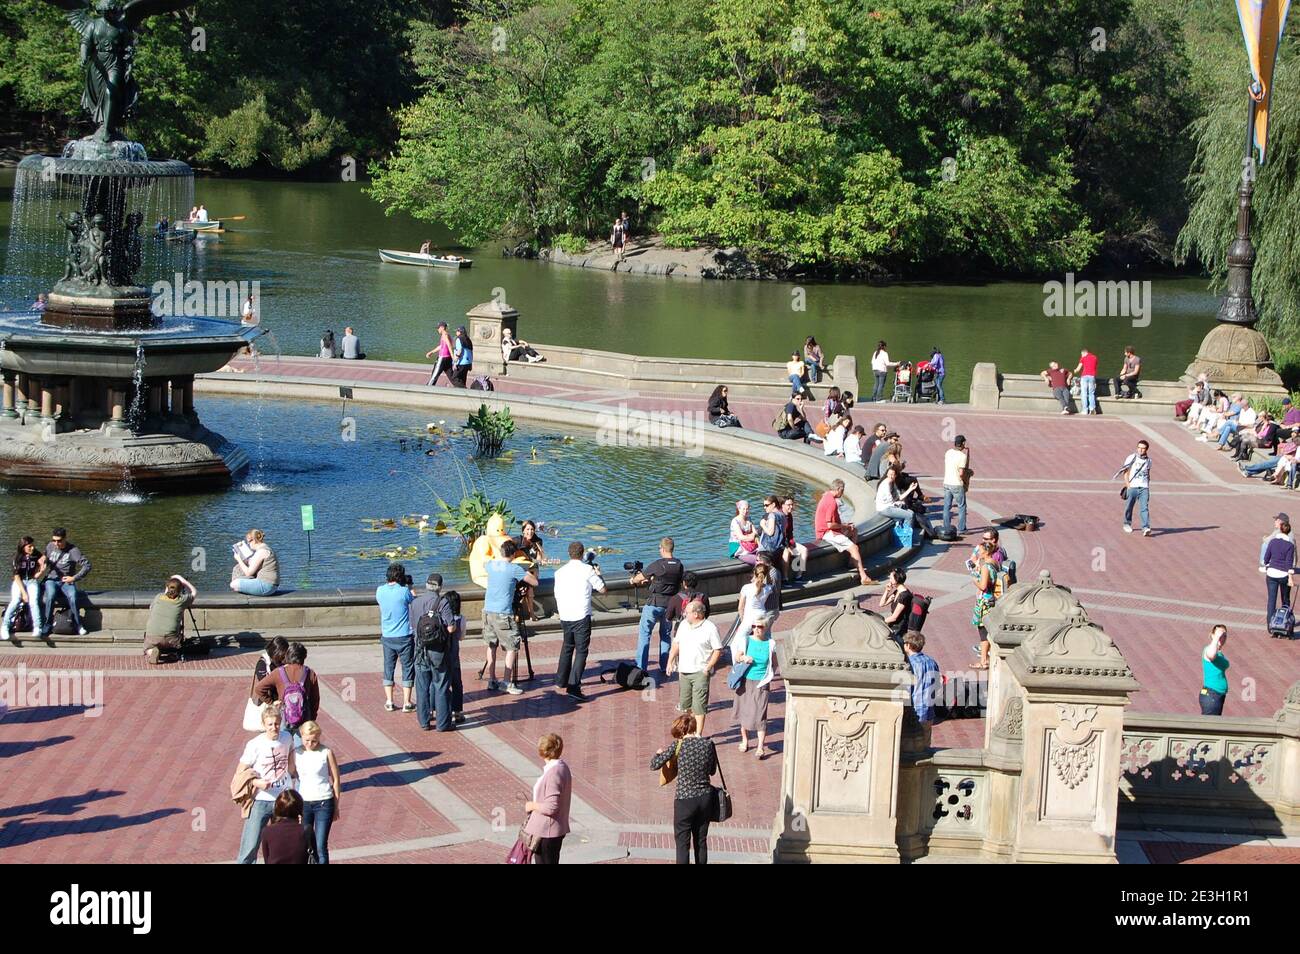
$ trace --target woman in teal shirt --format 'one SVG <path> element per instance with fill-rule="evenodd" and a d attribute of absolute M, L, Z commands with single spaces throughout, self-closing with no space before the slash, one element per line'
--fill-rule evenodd
<path fill-rule="evenodd" d="M 739 746 L 741 753 L 748 750 L 748 733 L 757 733 L 758 759 L 765 759 L 769 753 L 765 746 L 767 712 L 775 660 L 772 655 L 772 642 L 768 634 L 771 618 L 768 613 L 753 621 L 750 633 L 738 633 L 732 646 L 733 658 L 737 664 L 748 664 L 749 668 L 739 690 L 736 706 L 736 723 L 739 727 L 741 739 Z"/>
<path fill-rule="evenodd" d="M 473 353 L 472 344 L 464 326 L 458 328 L 454 342 L 453 351 L 453 363 L 452 376 L 454 385 L 461 388 L 466 388 L 468 376 L 472 369 L 473 361 Z"/>
<path fill-rule="evenodd" d="M 1230 664 L 1222 649 L 1228 637 L 1227 628 L 1222 625 L 1216 625 L 1212 630 L 1209 644 L 1205 648 L 1202 655 L 1203 683 L 1199 697 L 1201 713 L 1205 715 L 1222 715 L 1228 687 L 1226 672 Z"/>

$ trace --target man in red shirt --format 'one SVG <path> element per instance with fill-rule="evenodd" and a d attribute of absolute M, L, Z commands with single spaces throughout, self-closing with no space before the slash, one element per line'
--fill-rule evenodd
<path fill-rule="evenodd" d="M 1080 398 L 1085 414 L 1097 414 L 1096 393 L 1097 356 L 1086 349 L 1081 350 L 1081 357 L 1079 363 L 1073 371 L 1074 375 L 1080 378 Z"/>
<path fill-rule="evenodd" d="M 1040 372 L 1040 376 L 1046 382 L 1061 406 L 1061 415 L 1067 415 L 1071 413 L 1070 402 L 1070 385 L 1071 372 L 1061 368 L 1057 362 L 1051 361 L 1047 370 Z"/>
<path fill-rule="evenodd" d="M 861 585 L 870 585 L 873 581 L 864 569 L 860 549 L 855 541 L 856 529 L 852 524 L 847 525 L 840 522 L 839 501 L 844 492 L 845 486 L 843 480 L 835 479 L 819 501 L 815 512 L 814 523 L 816 539 L 826 542 L 840 552 L 849 554 L 858 571 Z"/>

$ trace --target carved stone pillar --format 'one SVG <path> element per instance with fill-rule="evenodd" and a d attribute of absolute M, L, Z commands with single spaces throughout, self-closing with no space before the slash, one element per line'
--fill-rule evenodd
<path fill-rule="evenodd" d="M 900 744 L 911 674 L 900 647 L 890 639 L 888 627 L 879 615 L 860 609 L 854 599 L 842 599 L 838 605 L 809 615 L 779 648 L 781 669 L 786 682 L 786 745 L 783 758 L 781 807 L 775 820 L 772 847 L 774 861 L 784 863 L 874 861 L 898 862 L 899 854 L 896 839 Z"/>
<path fill-rule="evenodd" d="M 16 418 L 18 415 L 15 409 L 15 386 L 13 382 L 13 376 L 6 373 L 3 377 L 3 405 L 0 409 L 0 417 L 11 419 Z"/>
<path fill-rule="evenodd" d="M 1300 680 L 1290 686 L 1282 709 L 1275 714 L 1275 720 L 1286 735 L 1281 747 L 1281 770 L 1278 788 L 1279 796 L 1275 810 L 1287 835 L 1300 835 Z"/>
<path fill-rule="evenodd" d="M 1054 628 L 1040 628 L 1031 633 L 1005 663 L 1022 691 L 1022 780 L 1016 814 L 1012 860 L 1016 862 L 1065 862 L 1116 863 L 1115 843 L 1124 715 L 1129 693 L 1140 688 L 1121 652 L 1081 608 L 1071 619 Z"/>
<path fill-rule="evenodd" d="M 125 419 L 127 392 L 123 388 L 110 385 L 108 389 L 108 393 L 106 402 L 110 412 L 108 427 L 112 430 L 120 431 L 127 429 L 127 423 Z"/>
<path fill-rule="evenodd" d="M 503 329 L 510 328 L 513 337 L 518 338 L 518 326 L 519 311 L 501 301 L 492 301 L 477 305 L 466 314 L 469 321 L 468 330 L 474 349 L 474 371 L 492 374 L 504 374 L 506 370 L 501 348 Z"/>
<path fill-rule="evenodd" d="M 43 379 L 40 381 L 41 421 L 54 421 L 55 404 L 54 384 L 48 379 Z"/>
<path fill-rule="evenodd" d="M 19 417 L 22 417 L 28 406 L 28 391 L 29 385 L 28 376 L 18 372 L 15 376 L 15 409 Z"/>
<path fill-rule="evenodd" d="M 1010 589 L 988 614 L 985 621 L 991 644 L 985 723 L 985 748 L 992 746 L 995 725 L 1003 718 L 1008 700 L 1020 698 L 1022 691 L 1006 662 L 1025 640 L 1041 629 L 1055 629 L 1082 611 L 1082 606 L 1069 589 L 1054 583 L 1048 570 L 1043 570 L 1035 582 L 1018 584 Z"/>
<path fill-rule="evenodd" d="M 157 416 L 161 416 L 163 409 L 164 385 L 157 382 L 147 382 L 145 386 L 147 387 L 147 408 L 150 415 Z"/>

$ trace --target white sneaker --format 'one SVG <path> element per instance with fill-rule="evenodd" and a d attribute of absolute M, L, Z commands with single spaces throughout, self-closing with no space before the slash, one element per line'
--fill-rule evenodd
<path fill-rule="evenodd" d="M 1133 529 L 1130 525 L 1126 524 L 1123 527 L 1123 532 L 1132 534 Z"/>
<path fill-rule="evenodd" d="M 7 627 L 0 630 L 0 640 L 4 640 L 6 641 L 11 639 L 11 633 Z"/>
<path fill-rule="evenodd" d="M 78 631 L 78 636 L 88 636 L 88 631 L 84 627 L 80 627 Z"/>
<path fill-rule="evenodd" d="M 504 688 L 506 693 L 512 695 L 522 695 L 524 691 L 515 683 L 511 682 L 506 684 Z"/>
<path fill-rule="evenodd" d="M 1208 443 L 1209 439 L 1208 435 L 1203 434 L 1197 438 L 1198 442 Z"/>
<path fill-rule="evenodd" d="M 1144 537 L 1148 537 L 1152 535 L 1152 529 L 1148 527 L 1143 529 L 1142 534 Z"/>

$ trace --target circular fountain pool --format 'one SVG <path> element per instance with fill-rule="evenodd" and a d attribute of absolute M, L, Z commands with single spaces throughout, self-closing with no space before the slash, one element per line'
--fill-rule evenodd
<path fill-rule="evenodd" d="M 725 558 L 728 526 L 735 499 L 748 498 L 761 513 L 760 498 L 773 492 L 796 496 L 801 532 L 809 531 L 817 488 L 796 477 L 707 452 L 690 457 L 680 449 L 638 449 L 600 446 L 591 432 L 549 430 L 532 424 L 520 425 L 499 460 L 472 460 L 472 440 L 456 433 L 463 418 L 348 403 L 345 422 L 341 404 L 207 397 L 202 402 L 204 422 L 242 446 L 253 462 L 244 478 L 229 491 L 176 496 L 145 496 L 123 492 L 81 496 L 11 491 L 0 494 L 0 519 L 15 543 L 22 533 L 45 543 L 53 526 L 64 526 L 95 565 L 85 585 L 90 589 L 156 589 L 170 573 L 181 572 L 203 590 L 226 591 L 231 567 L 230 545 L 251 527 L 262 528 L 279 556 L 283 587 L 324 589 L 381 582 L 389 559 L 400 559 L 417 579 L 436 569 L 450 581 L 465 582 L 468 568 L 458 538 L 421 529 L 415 523 L 426 514 L 436 523 L 439 497 L 455 504 L 468 489 L 480 489 L 493 500 L 506 499 L 518 520 L 526 517 L 546 523 L 547 558 L 562 558 L 571 539 L 608 550 L 598 558 L 607 569 L 620 569 L 624 561 L 655 559 L 661 536 L 674 537 L 678 555 L 688 563 Z M 315 509 L 310 562 L 300 508 L 309 504 Z M 425 425 L 443 420 L 450 436 L 430 439 Z"/>

